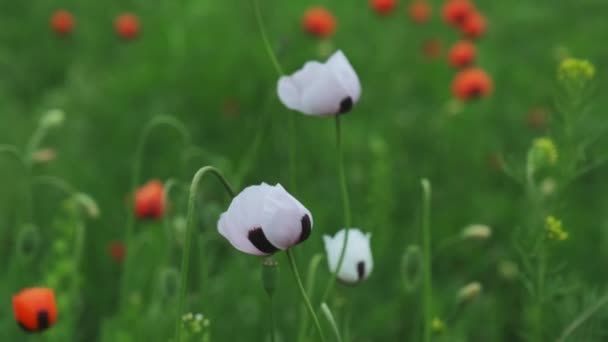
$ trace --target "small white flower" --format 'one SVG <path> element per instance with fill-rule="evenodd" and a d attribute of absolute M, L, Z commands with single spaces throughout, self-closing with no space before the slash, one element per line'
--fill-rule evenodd
<path fill-rule="evenodd" d="M 342 265 L 337 275 L 340 280 L 346 283 L 357 283 L 368 278 L 373 269 L 373 260 L 370 245 L 371 233 L 364 234 L 360 229 L 350 227 L 348 235 L 348 240 Z M 344 243 L 344 237 L 346 230 L 342 228 L 334 237 L 328 236 L 323 236 L 326 250 L 329 268 L 332 273 L 336 271 Z"/>
<path fill-rule="evenodd" d="M 278 82 L 278 95 L 282 103 L 290 109 L 310 115 L 335 115 L 349 112 L 361 96 L 361 84 L 355 71 L 341 50 L 332 55 L 325 63 L 314 61 L 307 62 L 302 68 L 290 76 L 282 76 Z"/>
<path fill-rule="evenodd" d="M 218 224 L 218 231 L 237 249 L 248 254 L 259 255 L 270 255 L 279 250 L 285 250 L 307 239 L 311 232 L 313 224 L 311 213 L 297 200 L 292 196 L 279 184 L 273 186 L 263 183 L 259 185 L 249 186 L 234 198 L 227 211 L 221 215 Z"/>

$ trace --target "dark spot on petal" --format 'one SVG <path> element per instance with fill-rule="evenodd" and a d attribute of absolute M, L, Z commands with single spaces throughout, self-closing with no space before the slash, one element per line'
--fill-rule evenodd
<path fill-rule="evenodd" d="M 37 317 L 38 327 L 38 331 L 41 331 L 47 329 L 49 326 L 49 318 L 48 313 L 46 310 L 42 310 L 38 312 Z"/>
<path fill-rule="evenodd" d="M 266 237 L 261 227 L 257 227 L 248 232 L 248 238 L 251 243 L 260 251 L 267 254 L 272 254 L 279 250 L 278 248 L 271 244 Z"/>
<path fill-rule="evenodd" d="M 357 265 L 357 270 L 359 281 L 360 281 L 364 278 L 365 274 L 365 263 L 363 262 L 358 262 Z"/>
<path fill-rule="evenodd" d="M 470 93 L 470 97 L 473 98 L 478 98 L 481 96 L 482 92 L 482 91 L 481 87 L 477 86 L 475 86 L 471 88 Z"/>
<path fill-rule="evenodd" d="M 297 243 L 300 243 L 306 240 L 310 236 L 311 232 L 311 221 L 309 216 L 308 215 L 304 215 L 301 220 L 301 228 L 302 228 L 300 237 L 299 238 Z"/>
<path fill-rule="evenodd" d="M 353 106 L 353 102 L 351 97 L 345 97 L 340 103 L 340 108 L 338 114 L 343 114 L 351 111 Z"/>

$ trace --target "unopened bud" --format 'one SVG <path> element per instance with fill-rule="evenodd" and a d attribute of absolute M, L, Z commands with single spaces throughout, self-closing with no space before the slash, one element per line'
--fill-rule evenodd
<path fill-rule="evenodd" d="M 78 193 L 74 195 L 74 198 L 78 204 L 82 206 L 85 211 L 90 218 L 98 218 L 100 215 L 100 210 L 96 202 L 92 197 L 85 193 Z"/>
<path fill-rule="evenodd" d="M 32 160 L 36 163 L 43 164 L 48 163 L 56 159 L 57 155 L 56 151 L 54 149 L 50 148 L 41 148 L 33 153 L 32 158 Z"/>
<path fill-rule="evenodd" d="M 42 128 L 46 129 L 50 129 L 61 126 L 65 119 L 65 114 L 62 110 L 58 109 L 54 109 L 46 112 L 41 118 L 39 123 Z"/>
<path fill-rule="evenodd" d="M 473 224 L 464 228 L 461 234 L 463 239 L 484 240 L 488 239 L 492 235 L 492 231 L 490 227 L 486 225 L 480 224 Z"/>
<path fill-rule="evenodd" d="M 262 280 L 264 289 L 268 296 L 272 297 L 278 287 L 279 272 L 278 267 L 278 262 L 270 257 L 266 257 L 263 262 L 262 273 Z"/>
<path fill-rule="evenodd" d="M 459 290 L 458 293 L 457 297 L 460 302 L 469 302 L 473 300 L 478 297 L 482 290 L 482 285 L 478 282 L 473 282 L 466 285 Z"/>

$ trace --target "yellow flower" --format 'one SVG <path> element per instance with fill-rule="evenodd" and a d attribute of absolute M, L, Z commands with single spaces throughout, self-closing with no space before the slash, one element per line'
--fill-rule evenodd
<path fill-rule="evenodd" d="M 575 83 L 582 84 L 594 78 L 595 73 L 595 67 L 587 60 L 578 59 L 574 58 L 565 58 L 561 63 L 558 70 L 558 78 L 561 82 L 568 83 Z"/>
<path fill-rule="evenodd" d="M 569 235 L 563 228 L 561 221 L 557 219 L 553 216 L 548 216 L 545 221 L 545 227 L 547 231 L 547 235 L 550 240 L 560 241 L 564 241 L 568 239 Z"/>
<path fill-rule="evenodd" d="M 445 325 L 443 321 L 440 318 L 436 317 L 432 320 L 431 325 L 433 332 L 438 333 L 440 333 L 444 331 L 445 329 Z"/>

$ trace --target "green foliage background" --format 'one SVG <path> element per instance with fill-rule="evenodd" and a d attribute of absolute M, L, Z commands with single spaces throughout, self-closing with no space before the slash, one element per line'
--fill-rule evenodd
<path fill-rule="evenodd" d="M 295 250 L 303 272 L 313 254 L 324 253 L 321 236 L 341 229 L 342 211 L 337 178 L 333 120 L 301 116 L 284 109 L 276 95 L 276 75 L 262 45 L 249 0 L 208 1 L 200 0 L 94 2 L 59 0 L 51 2 L 0 1 L 0 142 L 23 147 L 44 111 L 57 107 L 67 112 L 66 125 L 50 134 L 44 145 L 57 149 L 58 160 L 36 167 L 35 174 L 57 175 L 97 199 L 102 213 L 98 220 L 87 220 L 83 259 L 77 270 L 80 293 L 60 316 L 57 326 L 42 336 L 25 336 L 13 322 L 10 296 L 25 286 L 44 285 L 44 274 L 52 271 L 52 245 L 58 238 L 70 242 L 75 238 L 59 228 L 73 224 L 73 209 L 50 189 L 37 189 L 34 223 L 39 227 L 42 244 L 35 263 L 1 272 L 0 341 L 166 341 L 172 336 L 176 314 L 174 292 L 166 289 L 166 267 L 179 267 L 180 248 L 168 259 L 162 259 L 164 236 L 162 224 L 147 222 L 137 224 L 137 246 L 127 246 L 136 256 L 138 268 L 128 275 L 131 293 L 127 310 L 118 311 L 120 268 L 106 253 L 109 241 L 123 239 L 135 145 L 145 123 L 160 113 L 182 120 L 205 155 L 180 164 L 182 145 L 173 130 L 155 130 L 145 152 L 143 180 L 177 178 L 187 184 L 196 170 L 205 164 L 219 165 L 231 179 L 247 157 L 258 130 L 265 130 L 243 185 L 265 182 L 288 184 L 287 116 L 297 115 L 297 197 L 312 211 L 316 223 L 310 240 Z M 375 268 L 370 280 L 354 288 L 340 287 L 330 304 L 340 322 L 349 321 L 350 341 L 416 341 L 421 339 L 421 292 L 405 292 L 399 266 L 407 245 L 419 244 L 420 178 L 428 177 L 433 185 L 433 239 L 437 243 L 458 234 L 468 223 L 486 223 L 494 229 L 490 241 L 458 243 L 434 258 L 434 310 L 448 325 L 438 341 L 526 341 L 528 294 L 519 280 L 506 280 L 498 273 L 498 265 L 505 260 L 520 262 L 514 244 L 516 230 L 524 227 L 528 208 L 523 190 L 503 173 L 489 166 L 490 156 L 500 154 L 517 170 L 522 169 L 527 149 L 534 137 L 555 134 L 556 67 L 562 54 L 589 59 L 596 67 L 595 91 L 581 136 L 595 134 L 605 123 L 608 50 L 606 46 L 608 3 L 603 0 L 476 1 L 489 20 L 489 32 L 478 44 L 479 64 L 491 74 L 495 84 L 495 94 L 454 114 L 450 83 L 454 73 L 443 59 L 429 61 L 420 50 L 427 39 L 440 38 L 445 51 L 459 36 L 438 19 L 439 1 L 433 0 L 433 22 L 420 27 L 407 19 L 405 0 L 388 18 L 375 15 L 364 0 L 320 1 L 338 17 L 338 31 L 331 41 L 322 43 L 304 34 L 300 27 L 301 14 L 314 2 L 262 0 L 261 4 L 272 43 L 284 68 L 291 72 L 310 59 L 321 59 L 322 46 L 344 50 L 362 80 L 363 96 L 353 112 L 343 117 L 346 167 L 356 225 L 372 233 Z M 202 313 L 210 320 L 212 341 L 264 341 L 268 334 L 268 303 L 261 287 L 259 259 L 238 253 L 216 233 L 216 219 L 230 202 L 215 183 L 205 182 L 191 276 L 189 310 Z M 566 265 L 558 274 L 572 285 L 566 294 L 555 298 L 547 310 L 546 337 L 551 341 L 584 308 L 598 299 L 606 281 L 607 233 L 605 168 L 598 168 L 559 193 L 554 208 L 572 237 L 556 249 L 554 265 Z M 4 158 L 0 165 L 0 260 L 14 266 L 18 218 L 23 200 L 22 172 Z M 281 341 L 293 341 L 298 326 L 299 296 L 281 255 L 281 285 L 275 305 Z M 115 16 L 126 11 L 139 15 L 142 25 L 141 37 L 129 42 L 117 38 L 112 27 Z M 78 23 L 71 37 L 57 38 L 48 27 L 49 16 L 60 7 L 73 12 Z M 482 296 L 451 320 L 457 290 L 473 280 L 484 284 Z M 608 336 L 598 324 L 608 312 L 599 312 L 572 341 L 602 341 Z M 545 108 L 551 119 L 544 130 L 526 126 L 526 114 L 536 107 Z M 173 196 L 171 217 L 185 216 L 185 193 Z M 588 158 L 605 155 L 607 139 L 598 139 Z M 319 290 L 329 275 L 323 260 L 316 278 Z"/>

